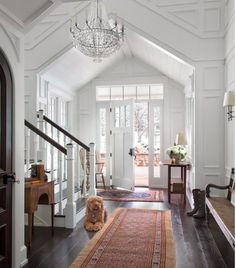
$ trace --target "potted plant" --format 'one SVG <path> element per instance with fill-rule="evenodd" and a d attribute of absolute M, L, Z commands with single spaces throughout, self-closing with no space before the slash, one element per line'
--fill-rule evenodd
<path fill-rule="evenodd" d="M 185 158 L 187 154 L 186 148 L 181 145 L 175 145 L 173 146 L 168 148 L 166 152 L 169 156 L 171 160 L 175 159 L 174 160 L 173 162 L 177 164 L 178 164 L 180 160 L 181 161 L 185 160 Z"/>

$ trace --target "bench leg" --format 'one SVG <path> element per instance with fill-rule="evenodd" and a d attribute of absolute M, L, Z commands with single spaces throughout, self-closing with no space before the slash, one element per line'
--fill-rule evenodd
<path fill-rule="evenodd" d="M 206 207 L 206 221 L 208 226 L 209 224 L 209 219 L 210 211 L 207 205 Z"/>

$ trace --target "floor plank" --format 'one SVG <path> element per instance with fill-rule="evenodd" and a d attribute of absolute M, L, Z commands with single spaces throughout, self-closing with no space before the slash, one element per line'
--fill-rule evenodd
<path fill-rule="evenodd" d="M 188 203 L 185 208 L 179 195 L 172 196 L 172 204 L 166 203 L 167 197 L 165 191 L 165 202 L 123 202 L 105 201 L 105 205 L 109 216 L 118 207 L 132 207 L 147 208 L 163 210 L 170 209 L 172 213 L 172 221 L 174 237 L 176 244 L 176 259 L 177 263 L 176 267 L 181 268 L 201 268 L 208 267 L 213 268 L 234 267 L 234 253 L 230 248 L 225 245 L 225 241 L 217 234 L 220 246 L 222 241 L 224 246 L 219 247 L 222 252 L 219 251 L 211 232 L 219 232 L 213 222 L 209 225 L 215 228 L 210 231 L 204 220 L 199 220 L 186 216 L 186 211 L 190 210 Z M 28 253 L 28 263 L 23 268 L 66 268 L 70 265 L 90 239 L 93 237 L 94 233 L 86 232 L 83 226 L 83 221 L 79 222 L 74 230 L 61 228 L 55 228 L 55 233 L 52 238 L 50 228 L 44 227 L 35 227 L 31 250 Z M 226 263 L 223 259 L 222 256 L 226 258 Z"/>

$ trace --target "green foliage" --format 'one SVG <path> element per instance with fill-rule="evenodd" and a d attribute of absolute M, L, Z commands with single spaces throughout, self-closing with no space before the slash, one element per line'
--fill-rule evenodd
<path fill-rule="evenodd" d="M 174 145 L 176 146 L 169 147 L 166 152 L 169 157 L 171 158 L 175 156 L 179 155 L 181 160 L 185 159 L 185 158 L 187 154 L 186 148 L 180 145 Z"/>

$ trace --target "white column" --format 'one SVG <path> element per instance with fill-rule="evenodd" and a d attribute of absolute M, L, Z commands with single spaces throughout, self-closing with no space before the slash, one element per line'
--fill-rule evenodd
<path fill-rule="evenodd" d="M 45 166 L 46 162 L 46 142 L 43 140 L 45 139 L 39 138 L 39 147 L 38 156 L 38 160 L 42 160 L 42 162 Z M 44 131 L 44 118 L 43 120 L 44 113 L 43 115 L 44 111 L 43 110 L 39 110 L 38 115 L 39 113 L 38 127 L 43 133 Z"/>
<path fill-rule="evenodd" d="M 67 191 L 67 203 L 65 209 L 65 217 L 66 215 L 65 223 L 65 227 L 68 228 L 74 228 L 76 224 L 76 204 L 73 197 L 74 195 L 74 145 L 72 144 L 67 144 Z"/>
<path fill-rule="evenodd" d="M 95 145 L 94 143 L 90 143 L 89 146 L 90 150 L 89 155 L 90 171 L 89 179 L 90 181 L 89 195 L 96 195 L 95 180 Z"/>

